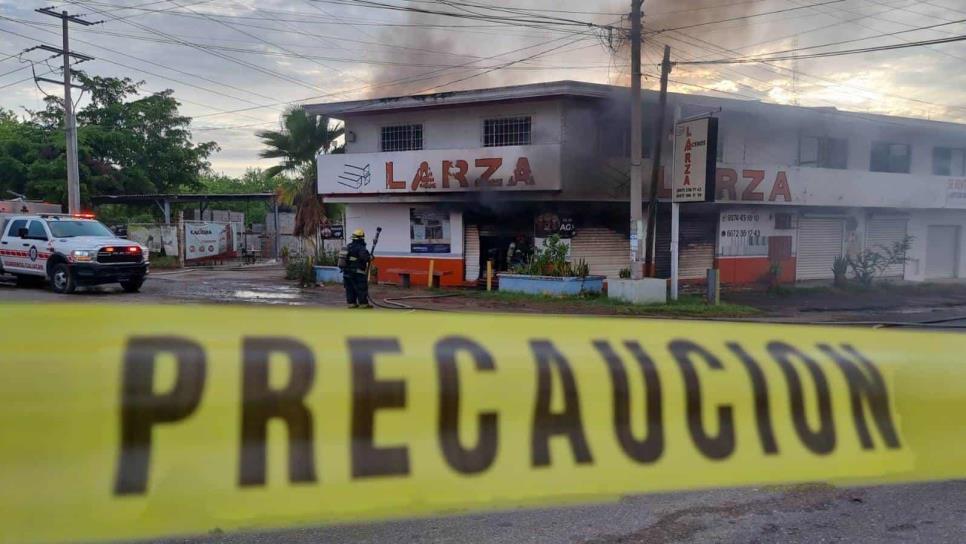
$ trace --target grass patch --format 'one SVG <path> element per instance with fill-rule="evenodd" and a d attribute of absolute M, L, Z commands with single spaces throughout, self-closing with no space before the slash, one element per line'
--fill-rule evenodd
<path fill-rule="evenodd" d="M 470 295 L 477 298 L 513 304 L 522 304 L 544 306 L 552 312 L 557 306 L 560 310 L 576 310 L 573 314 L 585 310 L 589 313 L 600 313 L 601 309 L 608 310 L 615 315 L 665 316 L 682 317 L 740 317 L 757 315 L 761 311 L 750 306 L 726 303 L 715 306 L 707 304 L 702 297 L 694 295 L 682 296 L 676 301 L 671 301 L 667 304 L 634 304 L 612 299 L 599 295 L 561 296 L 536 295 L 495 291 L 491 292 L 480 291 Z"/>
<path fill-rule="evenodd" d="M 172 256 L 154 255 L 150 257 L 150 265 L 152 269 L 172 269 L 179 268 L 180 265 L 178 257 Z"/>

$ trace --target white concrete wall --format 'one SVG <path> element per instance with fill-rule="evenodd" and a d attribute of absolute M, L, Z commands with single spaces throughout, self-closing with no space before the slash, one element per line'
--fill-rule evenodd
<path fill-rule="evenodd" d="M 485 119 L 500 117 L 531 116 L 532 130 L 531 145 L 560 144 L 562 140 L 562 102 L 558 99 L 548 99 L 541 101 L 528 101 L 513 103 L 454 108 L 431 109 L 350 117 L 346 121 L 346 130 L 355 134 L 356 142 L 347 142 L 347 153 L 366 153 L 381 152 L 381 127 L 405 124 L 423 124 L 423 150 L 446 149 L 466 149 L 483 147 L 483 123 Z"/>
<path fill-rule="evenodd" d="M 377 255 L 392 256 L 405 256 L 435 258 L 444 257 L 448 254 L 415 254 L 411 252 L 410 227 L 410 208 L 422 205 L 396 204 L 349 204 L 345 207 L 347 237 L 357 228 L 363 228 L 367 236 L 367 243 L 371 246 L 377 227 L 383 228 L 376 251 Z M 447 255 L 454 257 L 462 257 L 464 232 L 462 213 L 458 211 L 450 211 L 451 252 Z"/>

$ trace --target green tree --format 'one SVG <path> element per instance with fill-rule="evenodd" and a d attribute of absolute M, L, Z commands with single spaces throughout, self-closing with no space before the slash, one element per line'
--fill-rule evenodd
<path fill-rule="evenodd" d="M 259 154 L 264 158 L 281 158 L 280 163 L 266 170 L 266 175 L 271 178 L 284 173 L 294 177 L 288 182 L 282 184 L 279 192 L 283 203 L 295 205 L 296 210 L 294 234 L 307 238 L 315 238 L 326 214 L 321 197 L 318 195 L 316 155 L 320 153 L 344 153 L 344 147 L 336 142 L 344 133 L 344 127 L 323 116 L 310 115 L 299 105 L 284 113 L 281 130 L 264 130 L 256 133 L 266 148 Z"/>
<path fill-rule="evenodd" d="M 170 90 L 143 96 L 139 93 L 142 83 L 126 79 L 91 77 L 79 73 L 79 78 L 88 90 L 90 101 L 77 112 L 79 165 L 82 201 L 89 202 L 90 195 L 177 192 L 201 188 L 199 175 L 210 170 L 208 158 L 218 148 L 214 142 L 193 143 L 189 129 L 191 120 L 178 112 L 179 105 Z M 66 203 L 66 148 L 62 99 L 49 97 L 40 111 L 29 111 L 27 118 L 21 119 L 9 112 L 0 111 L 0 189 L 55 202 Z"/>
<path fill-rule="evenodd" d="M 291 183 L 289 179 L 282 175 L 268 177 L 262 169 L 247 169 L 240 179 L 221 174 L 208 173 L 201 177 L 202 192 L 215 194 L 220 193 L 226 194 L 249 193 L 277 193 L 282 184 Z M 247 224 L 264 223 L 268 210 L 266 204 L 261 202 L 218 203 L 218 208 L 245 213 Z"/>
<path fill-rule="evenodd" d="M 79 127 L 78 137 L 91 189 L 99 189 L 98 194 L 107 191 L 121 191 L 125 193 L 174 193 L 199 189 L 201 185 L 199 176 L 210 169 L 209 156 L 219 148 L 214 142 L 192 143 L 190 129 L 191 119 L 178 113 L 179 104 L 170 89 L 138 98 L 142 83 L 127 79 L 91 77 L 81 74 L 80 80 L 90 90 L 91 102 L 77 114 Z"/>

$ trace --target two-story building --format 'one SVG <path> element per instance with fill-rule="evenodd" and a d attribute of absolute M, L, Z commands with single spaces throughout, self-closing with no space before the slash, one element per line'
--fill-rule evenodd
<path fill-rule="evenodd" d="M 306 110 L 345 122 L 346 154 L 319 156 L 319 189 L 328 202 L 346 204 L 346 230 L 382 228 L 377 263 L 381 280 L 396 280 L 390 270 L 426 270 L 431 259 L 449 286 L 478 280 L 487 260 L 505 270 L 508 244 L 521 237 L 536 247 L 553 232 L 568 240 L 572 260 L 585 259 L 593 273 L 615 277 L 629 265 L 629 91 L 620 87 L 566 81 L 458 92 L 311 105 Z M 835 258 L 913 238 L 907 262 L 887 269 L 886 276 L 911 280 L 955 278 L 966 273 L 962 231 L 966 224 L 966 125 L 690 95 L 670 94 L 666 125 L 671 135 L 671 113 L 677 108 L 684 117 L 707 113 L 718 116 L 720 129 L 714 203 L 682 204 L 680 270 L 682 279 L 702 280 L 707 268 L 718 267 L 725 283 L 751 283 L 777 272 L 784 281 L 830 279 Z M 669 205 L 659 205 L 656 249 L 658 274 L 669 274 Z M 645 92 L 644 169 L 649 174 L 657 93 Z M 663 164 L 670 165 L 671 139 L 664 145 Z M 669 189 L 660 181 L 659 199 L 669 198 Z"/>

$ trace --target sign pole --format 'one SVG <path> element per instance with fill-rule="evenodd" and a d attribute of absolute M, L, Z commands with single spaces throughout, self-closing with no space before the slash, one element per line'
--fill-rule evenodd
<path fill-rule="evenodd" d="M 670 242 L 671 258 L 670 299 L 674 301 L 678 300 L 679 290 L 679 239 L 680 217 L 680 203 L 672 199 L 671 208 L 671 238 Z M 676 127 L 681 117 L 681 105 L 676 105 L 674 113 L 674 120 L 672 126 Z M 671 160 L 671 179 L 674 179 L 676 165 L 676 161 Z M 677 149 L 677 130 L 674 130 L 674 141 L 671 148 Z"/>
<path fill-rule="evenodd" d="M 644 0 L 631 0 L 631 75 L 630 113 L 631 121 L 630 148 L 630 236 L 632 245 L 631 250 L 631 278 L 637 280 L 642 279 L 643 275 L 640 262 L 644 253 L 644 224 L 642 204 L 643 199 L 642 130 L 642 74 L 641 68 L 642 26 L 642 5 Z"/>

